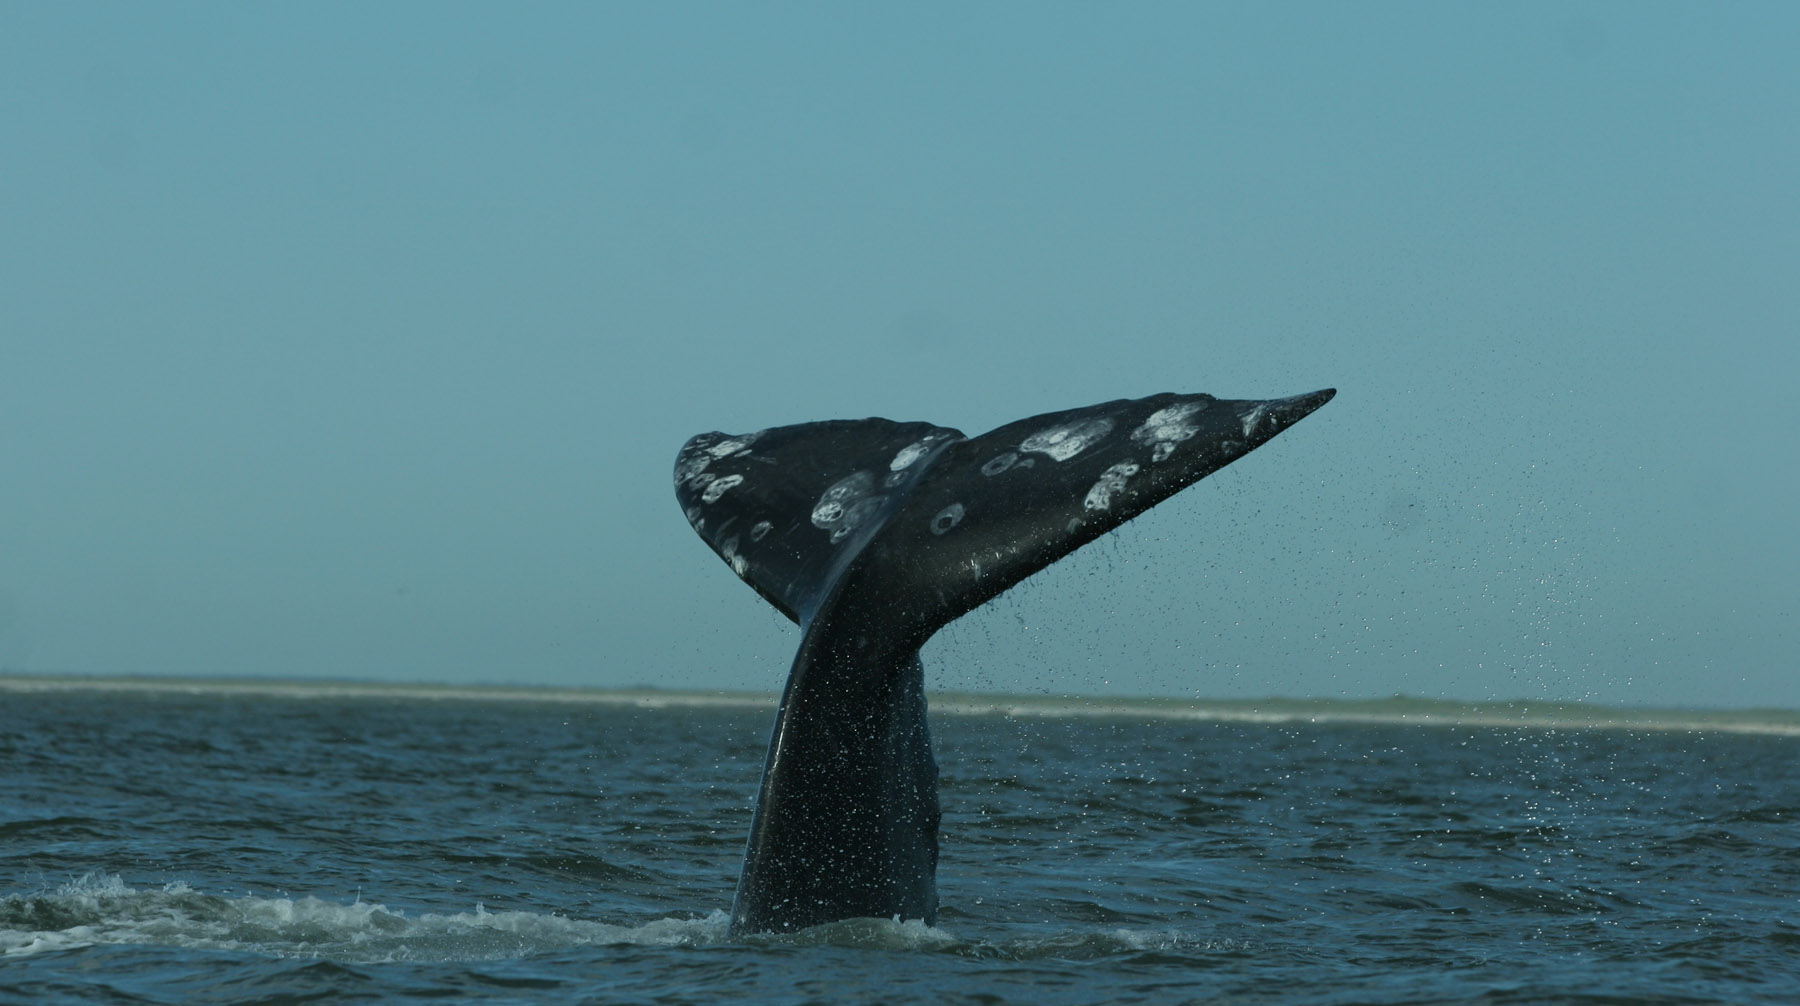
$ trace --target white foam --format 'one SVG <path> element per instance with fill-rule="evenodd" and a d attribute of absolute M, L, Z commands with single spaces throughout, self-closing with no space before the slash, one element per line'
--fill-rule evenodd
<path fill-rule="evenodd" d="M 158 889 L 134 890 L 116 876 L 91 874 L 53 891 L 0 897 L 0 956 L 22 956 L 92 945 L 151 945 L 261 953 L 280 957 L 301 956 L 360 962 L 510 959 L 528 954 L 586 945 L 706 945 L 725 940 L 729 919 L 719 909 L 699 918 L 667 918 L 632 927 L 522 911 L 489 912 L 479 905 L 469 912 L 412 915 L 369 901 L 338 902 L 312 897 L 224 897 L 199 893 L 178 882 Z M 31 929 L 34 919 L 54 919 L 61 929 Z"/>
<path fill-rule="evenodd" d="M 818 925 L 792 933 L 755 934 L 745 938 L 747 942 L 759 944 L 781 944 L 803 946 L 827 946 L 882 950 L 935 950 L 956 945 L 963 942 L 950 932 L 929 925 L 918 919 L 909 920 L 869 918 L 854 918 Z"/>
<path fill-rule="evenodd" d="M 0 957 L 19 957 L 96 945 L 165 946 L 262 954 L 274 957 L 315 957 L 355 963 L 430 962 L 516 959 L 528 955 L 593 945 L 706 946 L 728 940 L 728 913 L 717 909 L 701 917 L 657 919 L 640 925 L 619 925 L 526 911 L 491 912 L 478 904 L 468 912 L 408 914 L 373 901 L 340 902 L 314 897 L 225 897 L 201 893 L 179 883 L 153 889 L 133 889 L 115 875 L 91 874 L 51 891 L 0 896 Z M 941 949 L 961 942 L 955 935 L 915 920 L 858 918 L 831 923 L 788 934 L 756 934 L 744 939 L 753 944 L 847 947 L 886 950 Z M 58 929 L 31 929 L 35 919 L 53 920 Z"/>

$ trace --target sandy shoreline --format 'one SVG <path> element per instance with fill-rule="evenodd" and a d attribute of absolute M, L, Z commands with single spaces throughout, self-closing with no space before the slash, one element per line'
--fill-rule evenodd
<path fill-rule="evenodd" d="M 1727 732 L 1800 737 L 1800 712 L 1785 710 L 1694 710 L 1610 707 L 1575 703 L 1525 702 L 1470 703 L 1401 697 L 1368 700 L 1275 698 L 1214 700 L 1162 698 L 955 693 L 937 692 L 929 696 L 932 712 L 942 715 L 1033 717 L 1126 717 L 1271 724 L 1341 724 Z M 133 693 L 305 700 L 356 699 L 597 704 L 643 708 L 773 709 L 779 696 L 769 693 L 596 688 L 192 677 L 0 674 L 0 693 Z"/>

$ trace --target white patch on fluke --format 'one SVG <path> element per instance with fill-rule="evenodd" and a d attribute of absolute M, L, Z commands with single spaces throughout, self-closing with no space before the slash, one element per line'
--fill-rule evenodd
<path fill-rule="evenodd" d="M 891 461 L 889 467 L 891 471 L 898 472 L 910 467 L 928 452 L 933 438 L 926 438 L 911 444 L 901 449 Z"/>
<path fill-rule="evenodd" d="M 1000 474 L 1010 469 L 1018 459 L 1018 454 L 1011 452 L 1006 452 L 991 459 L 980 467 L 980 471 L 985 476 L 992 477 Z"/>
<path fill-rule="evenodd" d="M 941 535 L 958 525 L 965 515 L 965 506 L 959 502 L 951 504 L 935 515 L 931 522 L 931 529 L 934 535 Z"/>
<path fill-rule="evenodd" d="M 753 526 L 751 532 L 751 542 L 759 542 L 772 528 L 771 522 L 766 521 L 762 521 Z"/>
<path fill-rule="evenodd" d="M 880 495 L 874 495 L 859 499 L 849 505 L 842 521 L 832 532 L 831 540 L 833 544 L 837 543 L 874 515 L 879 512 L 886 498 Z"/>
<path fill-rule="evenodd" d="M 1112 496 L 1125 488 L 1127 481 L 1140 470 L 1140 466 L 1133 462 L 1121 462 L 1110 466 L 1090 489 L 1084 500 L 1084 507 L 1089 510 L 1109 510 Z"/>
<path fill-rule="evenodd" d="M 731 475 L 710 480 L 702 496 L 702 502 L 709 504 L 716 503 L 725 492 L 743 482 L 745 477 L 741 475 Z"/>
<path fill-rule="evenodd" d="M 1078 420 L 1051 427 L 1027 437 L 1020 445 L 1020 451 L 1046 454 L 1059 463 L 1070 459 L 1107 436 L 1113 430 L 1114 422 L 1109 416 L 1092 419 Z"/>
<path fill-rule="evenodd" d="M 1152 450 L 1151 461 L 1156 464 L 1164 461 L 1172 454 L 1178 444 L 1191 438 L 1198 432 L 1198 425 L 1190 421 L 1193 416 L 1207 408 L 1208 402 L 1187 402 L 1160 409 L 1147 418 L 1143 424 L 1130 434 L 1132 442 L 1150 446 Z"/>
<path fill-rule="evenodd" d="M 909 472 L 917 463 L 931 453 L 938 443 L 947 439 L 951 435 L 940 432 L 927 435 L 901 449 L 889 463 L 890 473 L 883 479 L 883 487 L 888 488 L 895 488 L 906 482 L 914 473 Z"/>
<path fill-rule="evenodd" d="M 741 577 L 746 575 L 749 563 L 738 551 L 740 540 L 738 536 L 732 536 L 720 545 L 719 550 L 721 557 L 725 559 L 734 571 Z"/>
<path fill-rule="evenodd" d="M 703 451 L 694 451 L 683 458 L 675 470 L 675 482 L 678 487 L 684 483 L 689 483 L 690 487 L 696 489 L 712 479 L 705 470 L 713 459 Z"/>
<path fill-rule="evenodd" d="M 750 446 L 766 432 L 764 430 L 735 437 L 727 437 L 714 444 L 698 443 L 685 448 L 676 468 L 674 478 L 677 488 L 685 483 L 691 491 L 701 491 L 717 478 L 706 471 L 713 461 L 729 456 L 742 458 L 748 455 Z"/>
<path fill-rule="evenodd" d="M 740 455 L 746 452 L 767 431 L 756 431 L 756 432 L 729 437 L 706 449 L 714 458 L 721 458 L 732 455 Z"/>
<path fill-rule="evenodd" d="M 831 543 L 838 543 L 880 507 L 883 497 L 871 495 L 875 488 L 875 477 L 870 471 L 859 471 L 838 481 L 824 491 L 811 513 L 812 524 L 831 533 Z"/>
<path fill-rule="evenodd" d="M 1256 426 L 1260 423 L 1267 411 L 1267 404 L 1259 404 L 1242 416 L 1242 424 L 1243 433 L 1247 437 L 1251 436 Z"/>

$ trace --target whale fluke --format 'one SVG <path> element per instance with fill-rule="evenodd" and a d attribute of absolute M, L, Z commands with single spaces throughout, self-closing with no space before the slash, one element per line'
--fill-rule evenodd
<path fill-rule="evenodd" d="M 744 434 L 702 433 L 683 446 L 675 467 L 675 493 L 691 525 L 733 571 L 804 631 L 775 724 L 732 917 L 733 933 L 789 930 L 857 916 L 935 921 L 938 805 L 918 650 L 939 628 L 1032 574 L 1261 445 L 1334 397 L 1329 389 L 1279 400 L 1221 400 L 1208 395 L 1166 394 L 1035 416 L 970 439 L 955 429 L 874 418 L 800 424 Z"/>

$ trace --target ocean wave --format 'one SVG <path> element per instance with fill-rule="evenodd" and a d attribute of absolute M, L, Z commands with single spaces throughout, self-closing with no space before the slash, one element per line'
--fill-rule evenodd
<path fill-rule="evenodd" d="M 826 947 L 886 951 L 943 952 L 970 958 L 1092 960 L 1154 952 L 1225 952 L 1241 945 L 1166 929 L 1059 928 L 999 941 L 963 939 L 952 931 L 915 920 L 849 919 L 791 933 L 757 934 L 729 941 L 727 913 L 715 910 L 702 917 L 657 919 L 634 927 L 521 911 L 490 912 L 478 904 L 471 912 L 410 914 L 370 901 L 335 902 L 316 898 L 230 897 L 199 892 L 180 882 L 149 889 L 132 888 L 116 875 L 94 873 L 49 891 L 0 896 L 0 957 L 17 958 L 96 946 L 154 946 L 327 960 L 343 964 L 434 963 L 513 960 L 585 946 L 691 947 L 735 942 L 752 947 Z"/>
<path fill-rule="evenodd" d="M 49 892 L 0 896 L 0 957 L 16 957 L 97 945 L 147 945 L 248 952 L 284 957 L 317 957 L 352 963 L 467 961 L 505 959 L 587 945 L 683 946 L 716 943 L 724 938 L 729 920 L 722 910 L 697 918 L 664 918 L 636 926 L 616 925 L 520 911 L 491 912 L 479 905 L 469 912 L 412 916 L 371 901 L 335 902 L 314 898 L 225 897 L 196 891 L 180 882 L 153 889 L 133 889 L 116 875 L 90 874 Z"/>

